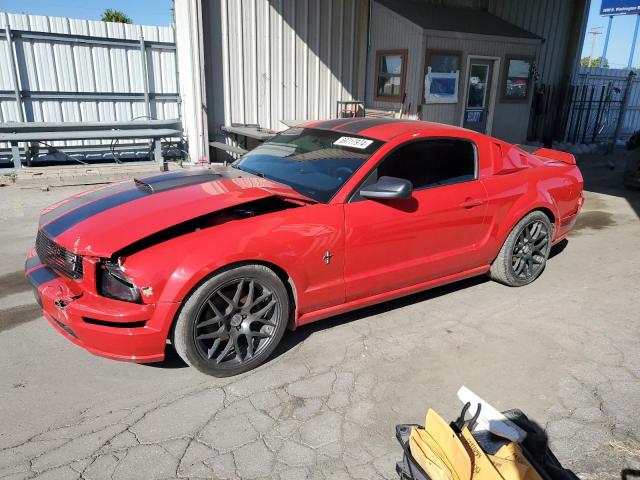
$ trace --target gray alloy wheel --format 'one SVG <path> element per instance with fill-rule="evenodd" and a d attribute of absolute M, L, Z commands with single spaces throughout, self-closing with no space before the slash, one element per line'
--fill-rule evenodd
<path fill-rule="evenodd" d="M 281 339 L 286 328 L 290 312 L 288 295 L 285 287 L 274 272 L 262 265 L 247 265 L 221 272 L 208 280 L 195 290 L 185 303 L 177 319 L 174 331 L 173 342 L 178 353 L 186 363 L 207 374 L 220 377 L 235 375 L 256 367 L 269 357 Z"/>
<path fill-rule="evenodd" d="M 547 215 L 540 211 L 534 211 L 525 216 L 512 230 L 491 267 L 489 275 L 492 279 L 509 286 L 524 286 L 538 278 L 544 269 L 550 252 L 553 228 Z"/>

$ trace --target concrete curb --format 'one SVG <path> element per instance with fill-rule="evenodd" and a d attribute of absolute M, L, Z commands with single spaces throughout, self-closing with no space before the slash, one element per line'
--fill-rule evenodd
<path fill-rule="evenodd" d="M 40 188 L 109 183 L 142 175 L 149 175 L 161 172 L 160 166 L 154 162 L 136 162 L 124 164 L 89 165 L 46 167 L 26 167 L 17 171 L 16 180 L 17 186 L 21 188 Z M 168 170 L 175 170 L 181 168 L 178 164 L 168 163 Z"/>

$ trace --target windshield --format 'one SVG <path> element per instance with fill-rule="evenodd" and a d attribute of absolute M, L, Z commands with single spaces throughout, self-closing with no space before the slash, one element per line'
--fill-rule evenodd
<path fill-rule="evenodd" d="M 278 135 L 254 149 L 232 164 L 234 167 L 287 185 L 300 193 L 317 201 L 327 203 L 366 160 L 381 146 L 382 142 L 364 137 L 352 136 L 324 130 L 293 128 Z"/>

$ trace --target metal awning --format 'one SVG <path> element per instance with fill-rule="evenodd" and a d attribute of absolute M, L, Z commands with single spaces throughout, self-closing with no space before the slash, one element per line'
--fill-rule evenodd
<path fill-rule="evenodd" d="M 445 6 L 429 4 L 423 1 L 411 0 L 375 0 L 380 4 L 427 30 L 432 30 L 476 34 L 543 41 L 541 37 L 504 20 L 481 9 Z"/>

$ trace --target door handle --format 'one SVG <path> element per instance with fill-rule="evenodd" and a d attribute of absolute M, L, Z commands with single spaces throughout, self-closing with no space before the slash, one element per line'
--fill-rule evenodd
<path fill-rule="evenodd" d="M 459 205 L 463 208 L 467 209 L 482 205 L 485 203 L 485 199 L 472 198 L 468 198 Z"/>

